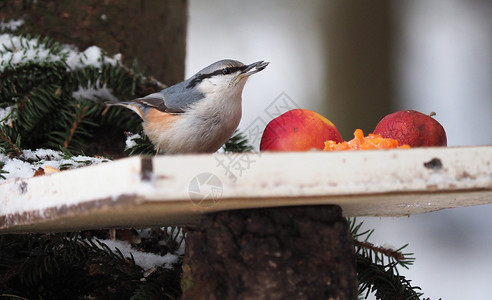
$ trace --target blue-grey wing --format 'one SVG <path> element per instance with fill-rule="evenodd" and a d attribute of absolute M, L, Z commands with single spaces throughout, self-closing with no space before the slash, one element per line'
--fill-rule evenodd
<path fill-rule="evenodd" d="M 180 113 L 184 113 L 188 107 L 204 98 L 204 95 L 195 89 L 186 89 L 186 81 L 185 81 L 165 89 L 159 92 L 151 94 L 144 97 L 133 100 L 132 102 L 138 103 L 144 107 L 153 108 L 165 112 L 177 114 Z"/>

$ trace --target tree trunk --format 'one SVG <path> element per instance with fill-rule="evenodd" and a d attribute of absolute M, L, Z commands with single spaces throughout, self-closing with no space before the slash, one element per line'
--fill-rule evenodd
<path fill-rule="evenodd" d="M 182 284 L 185 299 L 357 299 L 357 283 L 353 245 L 347 222 L 342 216 L 340 206 L 331 206 L 289 207 L 231 211 L 212 214 L 206 217 L 197 230 L 188 233 L 183 268 L 184 274 Z"/>
<path fill-rule="evenodd" d="M 356 128 L 362 128 L 365 134 L 372 132 L 379 120 L 392 111 L 392 106 L 395 101 L 395 77 L 393 48 L 394 32 L 394 23 L 392 19 L 392 2 L 388 0 L 382 1 L 329 1 L 324 25 L 326 30 L 325 47 L 327 51 L 327 91 L 329 99 L 326 105 L 326 111 L 336 111 L 330 119 L 337 127 L 345 140 L 353 139 L 353 133 Z"/>
<path fill-rule="evenodd" d="M 187 2 L 183 0 L 146 0 L 134 1 L 100 0 L 77 1 L 65 0 L 7 0 L 0 3 L 0 20 L 12 20 L 23 19 L 24 23 L 16 33 L 46 36 L 50 37 L 60 42 L 75 45 L 82 51 L 88 47 L 94 45 L 98 46 L 111 55 L 122 52 L 124 64 L 131 65 L 136 58 L 140 66 L 145 69 L 145 73 L 168 85 L 184 80 L 184 68 L 186 40 L 187 10 Z"/>

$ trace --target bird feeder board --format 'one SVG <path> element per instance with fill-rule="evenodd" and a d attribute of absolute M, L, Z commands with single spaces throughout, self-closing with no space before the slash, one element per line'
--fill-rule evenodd
<path fill-rule="evenodd" d="M 287 153 L 245 153 L 202 155 L 180 155 L 149 157 L 134 157 L 27 179 L 12 179 L 0 183 L 0 234 L 39 232 L 68 231 L 84 229 L 199 224 L 207 214 L 218 222 L 226 222 L 219 214 L 237 211 L 248 212 L 239 219 L 247 223 L 264 217 L 250 214 L 261 210 L 275 213 L 290 207 L 295 210 L 300 207 L 331 208 L 316 217 L 334 218 L 333 224 L 341 221 L 335 208 L 340 206 L 343 216 L 407 216 L 444 209 L 492 203 L 492 146 L 473 147 L 447 147 L 357 151 Z M 291 218 L 300 218 L 298 210 Z M 208 221 L 208 228 L 217 228 Z M 345 231 L 337 236 L 346 237 Z"/>
<path fill-rule="evenodd" d="M 196 223 L 202 214 L 227 210 L 287 206 L 325 205 L 332 204 L 341 206 L 345 216 L 406 216 L 450 208 L 492 203 L 492 146 L 473 147 L 424 148 L 365 151 L 284 153 L 248 153 L 205 155 L 184 155 L 149 157 L 133 157 L 102 164 L 26 179 L 13 179 L 0 183 L 0 233 L 18 233 L 52 231 L 66 231 L 93 228 L 147 226 Z"/>

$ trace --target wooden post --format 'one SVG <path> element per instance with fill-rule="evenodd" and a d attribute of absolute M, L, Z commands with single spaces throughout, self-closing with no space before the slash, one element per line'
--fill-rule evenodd
<path fill-rule="evenodd" d="M 342 216 L 340 207 L 335 205 L 321 206 L 287 207 L 229 211 L 210 214 L 203 219 L 196 231 L 188 232 L 183 269 L 183 299 L 357 299 L 357 282 L 352 238 L 346 221 Z"/>

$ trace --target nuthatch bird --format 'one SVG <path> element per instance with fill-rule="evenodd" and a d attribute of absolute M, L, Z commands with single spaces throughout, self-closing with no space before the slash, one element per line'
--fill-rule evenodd
<path fill-rule="evenodd" d="M 247 65 L 235 60 L 221 60 L 210 65 L 186 80 L 156 93 L 130 101 L 114 103 L 132 110 L 142 118 L 144 131 L 155 146 L 158 153 L 212 153 L 218 150 L 233 134 L 240 122 L 242 111 L 242 91 L 249 76 L 265 69 L 269 62 L 260 61 Z"/>

